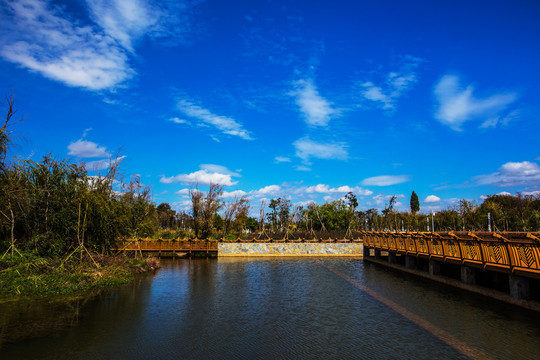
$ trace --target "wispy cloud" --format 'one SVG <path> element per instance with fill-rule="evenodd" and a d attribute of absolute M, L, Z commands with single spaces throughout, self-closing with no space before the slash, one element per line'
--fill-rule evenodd
<path fill-rule="evenodd" d="M 112 38 L 106 36 L 97 28 L 72 22 L 60 8 L 49 5 L 47 1 L 31 0 L 7 2 L 9 15 L 5 15 L 1 21 L 5 24 L 9 23 L 14 27 L 1 42 L 0 55 L 7 60 L 39 73 L 48 78 L 62 82 L 70 86 L 80 87 L 92 90 L 98 90 L 112 87 L 131 77 L 135 73 L 129 68 L 128 57 Z"/>
<path fill-rule="evenodd" d="M 383 175 L 367 178 L 362 181 L 362 185 L 367 186 L 386 186 L 395 185 L 407 182 L 411 180 L 411 177 L 408 175 Z"/>
<path fill-rule="evenodd" d="M 460 79 L 454 75 L 444 75 L 435 86 L 434 92 L 438 102 L 438 107 L 435 113 L 435 118 L 455 131 L 461 131 L 463 123 L 473 119 L 480 118 L 484 119 L 483 127 L 491 127 L 496 125 L 500 120 L 500 112 L 504 111 L 508 106 L 516 100 L 517 96 L 512 93 L 506 93 L 493 95 L 482 99 L 478 99 L 473 95 L 474 87 L 470 85 L 465 88 L 460 87 Z"/>
<path fill-rule="evenodd" d="M 209 172 L 220 173 L 233 176 L 234 177 L 238 177 L 242 176 L 237 172 L 234 172 L 230 170 L 226 167 L 221 165 L 211 164 L 201 164 L 199 166 L 201 170 L 205 170 Z M 240 171 L 242 170 L 238 170 L 236 171 Z"/>
<path fill-rule="evenodd" d="M 135 0 L 125 1 L 117 0 L 113 1 L 107 0 L 86 0 L 89 9 L 93 19 L 103 30 L 106 34 L 113 38 L 124 48 L 131 52 L 134 50 L 134 43 L 144 35 L 148 35 L 153 38 L 174 35 L 177 37 L 184 27 L 180 25 L 180 21 L 185 20 L 178 16 L 186 9 L 186 4 L 167 1 L 155 1 Z"/>
<path fill-rule="evenodd" d="M 347 143 L 342 142 L 331 142 L 333 143 L 317 142 L 308 137 L 304 137 L 294 142 L 293 144 L 296 150 L 296 155 L 303 160 L 305 164 L 310 165 L 310 158 L 327 159 L 333 159 L 344 160 L 348 159 Z"/>
<path fill-rule="evenodd" d="M 122 161 L 127 156 L 122 156 L 115 159 L 111 159 L 111 158 L 107 159 L 97 160 L 88 162 L 84 162 L 85 166 L 86 169 L 90 171 L 95 171 L 107 169 L 118 162 Z"/>
<path fill-rule="evenodd" d="M 240 198 L 248 195 L 248 193 L 242 190 L 236 190 L 234 191 L 223 191 L 222 196 L 223 199 L 229 199 Z"/>
<path fill-rule="evenodd" d="M 68 14 L 65 7 L 55 5 L 46 0 L 5 1 L 5 10 L 0 16 L 0 28 L 6 29 L 0 42 L 0 55 L 6 60 L 38 73 L 50 79 L 61 82 L 69 86 L 84 88 L 90 90 L 100 90 L 113 88 L 133 77 L 135 73 L 130 64 L 130 55 L 133 51 L 133 42 L 147 33 L 164 34 L 167 27 L 175 22 L 163 20 L 177 18 L 181 12 L 166 12 L 166 7 L 150 5 L 144 1 L 110 1 L 88 0 L 88 8 L 96 23 L 84 23 L 76 20 L 72 14 Z"/>
<path fill-rule="evenodd" d="M 213 127 L 226 134 L 239 137 L 246 140 L 253 140 L 249 132 L 243 128 L 243 126 L 235 120 L 231 118 L 214 114 L 189 100 L 179 100 L 177 104 L 177 109 L 187 116 L 202 122 L 202 124 Z"/>
<path fill-rule="evenodd" d="M 107 150 L 105 146 L 100 146 L 94 142 L 81 139 L 73 142 L 68 145 L 68 155 L 73 156 L 80 158 L 87 158 L 110 157 L 111 153 Z"/>
<path fill-rule="evenodd" d="M 177 124 L 189 124 L 189 122 L 187 120 L 178 118 L 179 117 L 173 117 L 168 120 Z"/>
<path fill-rule="evenodd" d="M 291 162 L 291 159 L 289 157 L 277 156 L 273 159 L 277 163 L 287 162 Z"/>
<path fill-rule="evenodd" d="M 406 208 L 403 203 L 400 202 L 399 199 L 401 199 L 405 198 L 405 195 L 401 194 L 386 195 L 382 194 L 378 194 L 365 203 L 365 205 L 369 206 L 373 206 L 380 209 L 386 206 L 390 201 L 393 196 L 394 196 L 399 200 L 395 203 L 394 205 L 396 208 L 401 209 L 406 209 Z"/>
<path fill-rule="evenodd" d="M 508 162 L 502 165 L 497 172 L 489 174 L 476 176 L 473 179 L 474 184 L 479 185 L 488 185 L 500 187 L 505 186 L 536 186 L 540 185 L 540 166 L 536 163 L 526 161 L 521 162 Z"/>
<path fill-rule="evenodd" d="M 312 186 L 305 188 L 300 189 L 306 193 L 337 194 L 345 194 L 349 192 L 352 192 L 357 195 L 362 196 L 368 196 L 373 194 L 373 192 L 369 190 L 358 187 L 351 187 L 347 185 L 342 186 L 335 188 L 330 187 L 329 185 L 324 184 L 320 184 Z"/>
<path fill-rule="evenodd" d="M 505 115 L 500 115 L 493 117 L 489 118 L 482 123 L 482 124 L 478 127 L 483 129 L 490 128 L 494 128 L 498 126 L 505 126 L 509 123 L 519 118 L 520 114 L 520 110 L 515 110 Z"/>
<path fill-rule="evenodd" d="M 404 58 L 402 66 L 397 70 L 386 74 L 384 80 L 377 84 L 372 81 L 367 81 L 359 83 L 359 91 L 361 96 L 365 99 L 378 104 L 384 110 L 395 110 L 397 100 L 412 88 L 418 81 L 416 71 L 422 60 L 411 56 L 408 56 Z"/>
<path fill-rule="evenodd" d="M 305 120 L 307 124 L 314 127 L 318 126 L 323 127 L 327 126 L 332 116 L 337 114 L 337 111 L 332 107 L 331 103 L 320 95 L 312 80 L 310 79 L 302 79 L 294 82 L 294 90 L 289 93 L 296 98 L 296 102 L 304 116 Z"/>

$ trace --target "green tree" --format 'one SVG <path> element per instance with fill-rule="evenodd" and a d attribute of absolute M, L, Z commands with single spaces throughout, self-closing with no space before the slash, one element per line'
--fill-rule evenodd
<path fill-rule="evenodd" d="M 420 209 L 420 205 L 418 195 L 413 191 L 410 198 L 410 206 L 411 212 L 414 216 Z"/>

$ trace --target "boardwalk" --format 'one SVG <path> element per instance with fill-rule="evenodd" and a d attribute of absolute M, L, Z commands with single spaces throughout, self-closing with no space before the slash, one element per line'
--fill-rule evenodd
<path fill-rule="evenodd" d="M 460 265 L 529 277 L 540 278 L 540 233 L 516 233 L 460 232 L 430 233 L 402 233 L 380 232 L 363 232 L 362 236 L 365 249 L 374 249 L 378 251 L 388 251 L 389 253 L 406 255 Z"/>

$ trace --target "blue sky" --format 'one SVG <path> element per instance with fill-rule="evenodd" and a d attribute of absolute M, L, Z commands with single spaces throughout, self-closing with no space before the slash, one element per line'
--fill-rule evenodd
<path fill-rule="evenodd" d="M 540 3 L 536 1 L 158 1 L 141 0 L 123 1 L 88 0 L 80 1 L 0 0 L 0 86 L 5 95 L 15 90 L 17 109 L 28 118 L 13 129 L 19 135 L 14 153 L 37 160 L 47 153 L 87 164 L 87 168 L 100 171 L 117 152 L 122 158 L 121 171 L 126 179 L 135 174 L 152 187 L 156 204 L 166 200 L 180 210 L 188 205 L 187 190 L 197 182 L 202 190 L 210 181 L 225 185 L 225 198 L 246 195 L 252 199 L 253 213 L 257 213 L 261 198 L 289 197 L 297 205 L 339 199 L 351 190 L 358 196 L 361 209 L 384 208 L 390 195 L 398 195 L 400 209 L 407 210 L 412 190 L 418 193 L 423 211 L 443 209 L 463 198 L 480 202 L 485 194 L 507 193 L 540 194 L 540 70 Z"/>

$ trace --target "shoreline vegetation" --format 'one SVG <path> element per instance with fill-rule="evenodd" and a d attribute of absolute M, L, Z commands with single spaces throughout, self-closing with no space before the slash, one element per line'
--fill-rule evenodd
<path fill-rule="evenodd" d="M 137 275 L 152 272 L 160 267 L 160 261 L 155 258 L 129 258 L 124 255 L 93 255 L 91 259 L 89 255 L 82 257 L 82 261 L 78 258 L 64 259 L 52 257 L 38 257 L 31 253 L 27 253 L 22 255 L 6 256 L 0 260 L 0 303 L 24 299 L 26 300 L 33 299 L 63 300 L 67 297 L 74 297 L 85 296 L 94 291 L 127 284 L 133 281 Z"/>

